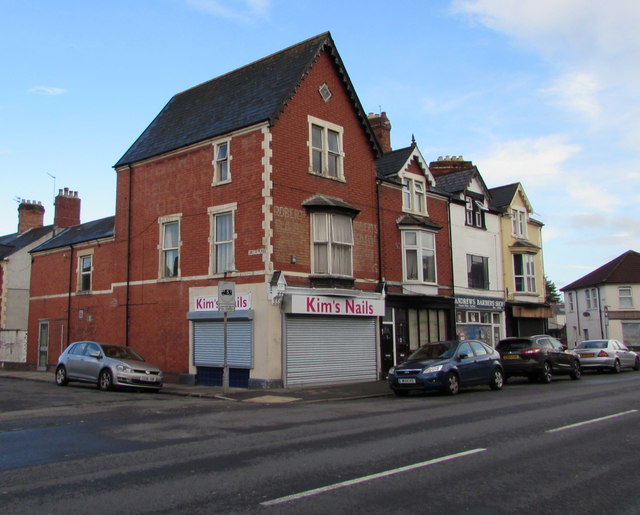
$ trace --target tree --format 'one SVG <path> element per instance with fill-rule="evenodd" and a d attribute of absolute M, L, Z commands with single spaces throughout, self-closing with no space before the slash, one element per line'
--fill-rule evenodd
<path fill-rule="evenodd" d="M 559 293 L 555 284 L 545 275 L 545 280 L 546 302 L 550 304 L 558 304 L 563 302 L 563 301 Z"/>

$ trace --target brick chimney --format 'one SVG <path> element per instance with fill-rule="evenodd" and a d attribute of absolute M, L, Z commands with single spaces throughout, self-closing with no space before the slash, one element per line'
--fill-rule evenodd
<path fill-rule="evenodd" d="M 462 156 L 448 156 L 444 157 L 440 156 L 437 161 L 431 162 L 429 165 L 429 169 L 434 176 L 444 175 L 448 173 L 471 169 L 474 166 L 472 161 L 465 161 Z"/>
<path fill-rule="evenodd" d="M 43 227 L 43 222 L 45 209 L 41 202 L 37 202 L 28 200 L 21 200 L 18 209 L 18 233 L 21 234 L 30 229 L 40 228 Z"/>
<path fill-rule="evenodd" d="M 77 191 L 70 191 L 69 188 L 64 188 L 64 190 L 60 189 L 58 194 L 55 199 L 55 209 L 54 226 L 60 228 L 66 228 L 81 224 L 80 223 L 80 208 L 81 202 Z"/>
<path fill-rule="evenodd" d="M 390 139 L 391 124 L 387 117 L 386 112 L 383 112 L 379 115 L 372 113 L 368 114 L 368 118 L 370 125 L 383 152 L 386 153 L 392 150 Z"/>

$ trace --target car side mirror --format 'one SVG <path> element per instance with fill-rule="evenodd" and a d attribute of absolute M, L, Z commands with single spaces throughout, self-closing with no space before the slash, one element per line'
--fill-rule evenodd
<path fill-rule="evenodd" d="M 459 354 L 457 359 L 460 361 L 468 358 L 470 356 L 466 353 L 462 353 L 460 354 Z"/>
<path fill-rule="evenodd" d="M 97 351 L 90 352 L 89 356 L 97 359 L 101 359 L 102 358 L 102 354 L 98 351 Z"/>

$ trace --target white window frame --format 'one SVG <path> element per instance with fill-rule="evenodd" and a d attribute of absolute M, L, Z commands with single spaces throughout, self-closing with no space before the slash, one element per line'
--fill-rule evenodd
<path fill-rule="evenodd" d="M 513 254 L 514 288 L 515 292 L 520 293 L 536 293 L 535 261 L 535 256 L 531 254 Z M 521 259 L 521 269 L 522 273 L 517 273 L 516 262 L 517 258 Z M 522 288 L 518 289 L 518 279 L 521 279 Z"/>
<path fill-rule="evenodd" d="M 485 227 L 484 220 L 484 212 L 486 208 L 480 201 L 473 197 L 465 194 L 465 225 L 482 229 Z"/>
<path fill-rule="evenodd" d="M 309 173 L 331 179 L 344 181 L 344 150 L 343 137 L 344 129 L 340 126 L 308 115 L 309 133 L 308 145 L 309 149 Z M 338 149 L 331 149 L 329 136 L 330 132 L 337 134 Z M 321 130 L 320 146 L 314 146 L 315 142 L 314 137 L 314 127 Z M 319 154 L 321 161 L 321 165 L 319 170 L 315 170 L 314 155 Z M 329 164 L 330 160 L 335 160 L 336 166 L 335 174 L 332 174 L 329 169 Z"/>
<path fill-rule="evenodd" d="M 236 247 L 235 242 L 237 238 L 236 228 L 235 224 L 236 220 L 237 202 L 224 205 L 216 206 L 208 208 L 208 214 L 210 218 L 210 235 L 209 239 L 210 257 L 209 271 L 211 276 L 222 275 L 226 272 L 235 271 L 236 267 L 235 260 L 235 255 Z M 230 215 L 231 219 L 231 240 L 218 240 L 218 236 L 216 233 L 216 225 L 217 217 L 226 215 Z M 227 270 L 218 271 L 218 262 L 217 258 L 219 245 L 231 245 L 231 253 L 232 259 Z"/>
<path fill-rule="evenodd" d="M 408 175 L 401 176 L 403 187 L 403 210 L 423 215 L 427 215 L 426 200 L 426 181 L 421 178 Z"/>
<path fill-rule="evenodd" d="M 352 217 L 343 214 L 323 212 L 313 212 L 311 215 L 311 235 L 312 275 L 325 275 L 345 277 L 353 277 L 353 250 L 354 244 L 353 221 Z M 350 270 L 346 271 L 337 269 L 339 265 L 334 257 L 340 249 L 348 249 L 349 257 L 347 265 Z M 350 233 L 344 241 L 338 240 L 336 225 L 338 219 L 349 222 Z M 326 262 L 326 270 L 320 268 L 319 257 L 321 252 L 324 256 L 323 261 Z"/>
<path fill-rule="evenodd" d="M 575 311 L 574 310 L 574 301 L 573 292 L 568 292 L 569 310 L 571 312 Z"/>
<path fill-rule="evenodd" d="M 231 163 L 232 159 L 230 151 L 231 145 L 230 146 L 231 139 L 226 139 L 213 143 L 214 158 L 212 162 L 213 168 L 213 179 L 212 186 L 230 183 L 231 181 Z M 226 149 L 226 154 L 222 157 L 221 152 L 222 148 Z M 226 177 L 220 177 L 223 169 L 226 173 Z"/>
<path fill-rule="evenodd" d="M 78 267 L 77 271 L 78 275 L 77 280 L 77 291 L 82 293 L 91 292 L 93 288 L 93 251 L 89 252 L 84 252 L 78 255 Z M 84 263 L 86 259 L 90 260 L 89 270 L 84 270 Z M 83 281 L 85 277 L 88 277 L 89 287 L 84 289 Z"/>
<path fill-rule="evenodd" d="M 434 284 L 437 282 L 436 234 L 430 231 L 418 230 L 402 230 L 403 260 L 403 276 L 405 282 L 412 282 Z M 432 277 L 425 278 L 423 263 L 425 256 L 431 257 L 433 265 L 431 272 Z M 411 268 L 409 261 L 409 255 L 415 254 L 415 277 L 408 276 Z M 424 237 L 430 237 L 431 242 L 425 241 Z M 414 240 L 410 239 L 413 234 Z M 431 246 L 425 245 L 430 242 Z"/>
<path fill-rule="evenodd" d="M 519 238 L 526 239 L 527 237 L 527 211 L 519 208 L 512 208 L 512 235 Z"/>
<path fill-rule="evenodd" d="M 628 286 L 622 286 L 618 288 L 618 296 L 619 308 L 623 309 L 628 308 L 634 308 L 633 297 L 633 291 L 632 287 Z M 628 295 L 623 295 L 623 291 L 628 292 Z M 624 298 L 624 303 L 623 301 Z M 627 301 L 628 298 L 628 303 Z"/>
<path fill-rule="evenodd" d="M 592 309 L 591 298 L 591 289 L 586 289 L 585 291 L 586 309 L 588 310 Z"/>
<path fill-rule="evenodd" d="M 158 248 L 159 252 L 158 273 L 158 277 L 162 280 L 175 280 L 181 277 L 180 267 L 181 265 L 181 248 L 182 244 L 181 237 L 181 214 L 174 214 L 158 218 L 159 230 L 159 243 Z M 178 233 L 176 245 L 168 246 L 165 239 L 166 228 L 173 224 L 177 224 Z M 177 262 L 177 269 L 175 274 L 167 274 L 165 263 L 169 252 L 176 252 Z"/>

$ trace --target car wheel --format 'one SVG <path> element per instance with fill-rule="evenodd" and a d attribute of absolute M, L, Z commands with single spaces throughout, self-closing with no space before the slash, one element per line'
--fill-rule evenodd
<path fill-rule="evenodd" d="M 582 379 L 581 378 L 582 372 L 580 364 L 577 360 L 575 360 L 572 365 L 572 369 L 570 375 L 571 379 L 576 380 Z"/>
<path fill-rule="evenodd" d="M 632 368 L 635 372 L 636 371 L 640 370 L 640 358 L 638 357 L 636 357 L 634 364 Z"/>
<path fill-rule="evenodd" d="M 409 391 L 407 390 L 393 390 L 394 394 L 399 397 L 407 397 L 409 393 Z"/>
<path fill-rule="evenodd" d="M 542 369 L 540 375 L 540 379 L 543 383 L 548 384 L 552 382 L 552 369 L 550 363 L 545 361 L 542 366 Z"/>
<path fill-rule="evenodd" d="M 614 364 L 612 371 L 613 373 L 617 374 L 621 372 L 621 366 L 619 360 L 615 359 Z"/>
<path fill-rule="evenodd" d="M 450 372 L 447 376 L 445 385 L 444 390 L 446 394 L 451 395 L 456 395 L 459 391 L 459 380 L 458 376 L 454 372 Z"/>
<path fill-rule="evenodd" d="M 492 390 L 501 390 L 504 385 L 505 379 L 504 381 L 504 376 L 502 372 L 499 368 L 496 368 L 493 373 L 491 381 L 489 385 Z"/>
<path fill-rule="evenodd" d="M 111 372 L 107 369 L 101 371 L 99 375 L 98 386 L 101 390 L 106 391 L 111 390 L 113 385 L 113 380 Z"/>
<path fill-rule="evenodd" d="M 56 384 L 59 386 L 64 386 L 68 384 L 68 376 L 67 378 L 66 368 L 61 365 L 57 367 L 55 375 Z"/>

